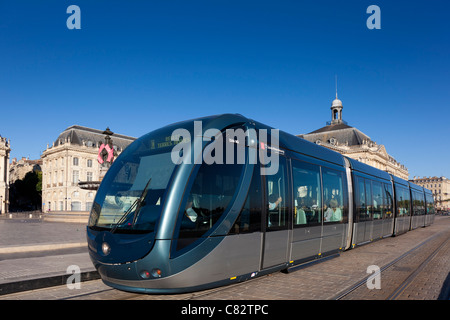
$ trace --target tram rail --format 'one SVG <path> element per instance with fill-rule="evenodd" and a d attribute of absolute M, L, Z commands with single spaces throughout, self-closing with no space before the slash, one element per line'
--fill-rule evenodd
<path fill-rule="evenodd" d="M 394 260 L 380 268 L 380 276 L 384 284 L 382 290 L 370 290 L 366 287 L 368 279 L 373 275 L 370 275 L 352 285 L 334 297 L 333 300 L 364 299 L 368 299 L 397 300 L 401 298 L 401 294 L 405 291 L 424 270 L 427 265 L 435 258 L 448 243 L 450 239 L 443 231 L 426 240 L 403 254 Z M 394 277 L 386 274 L 389 272 L 393 273 L 395 270 L 397 279 L 402 278 L 401 282 L 390 281 L 385 280 Z M 410 261 L 406 262 L 406 260 L 418 256 L 422 257 L 417 262 Z M 409 267 L 400 266 L 403 261 Z M 401 277 L 397 273 L 402 273 Z M 432 247 L 431 251 L 428 247 Z"/>
<path fill-rule="evenodd" d="M 380 268 L 382 283 L 382 290 L 370 290 L 366 287 L 367 281 L 371 275 L 365 277 L 332 298 L 332 300 L 370 299 L 377 300 L 397 300 L 402 298 L 402 293 L 423 273 L 425 269 L 436 256 L 438 256 L 447 245 L 450 240 L 447 232 L 441 232 L 427 239 Z M 97 298 L 102 299 L 102 296 L 107 296 L 110 300 L 114 291 L 114 299 L 126 300 L 143 299 L 147 298 L 141 294 L 121 291 L 111 288 L 106 289 L 98 290 L 79 295 L 63 298 L 63 300 L 84 299 L 93 299 Z M 215 296 L 222 291 L 229 291 L 231 287 L 247 286 L 249 282 L 242 282 L 228 286 L 215 288 L 207 290 L 196 292 L 180 294 L 175 295 L 177 300 L 186 300 L 207 299 L 211 296 Z M 164 298 L 171 299 L 171 295 Z M 261 278 L 254 281 L 262 280 Z"/>
<path fill-rule="evenodd" d="M 46 288 L 3 296 L 7 300 L 38 298 L 43 299 L 78 300 L 192 300 L 232 300 L 251 299 L 273 300 L 320 299 L 350 300 L 423 299 L 448 299 L 450 246 L 450 221 L 444 218 L 431 228 L 422 228 L 406 236 L 394 237 L 387 240 L 374 242 L 342 253 L 340 257 L 286 274 L 278 272 L 252 280 L 195 292 L 177 294 L 151 295 L 122 291 L 108 287 L 99 280 L 83 282 L 81 290 L 68 290 L 66 286 Z M 369 276 L 366 272 L 367 267 L 374 264 L 381 267 L 381 291 L 365 287 Z"/>
<path fill-rule="evenodd" d="M 115 293 L 117 294 L 114 300 L 131 300 L 142 299 L 148 296 L 145 294 L 121 291 L 113 288 L 108 288 L 93 291 L 77 295 L 69 296 L 60 299 L 63 300 L 68 300 L 91 299 L 95 299 L 94 296 L 98 296 L 101 300 L 103 295 L 108 297 L 105 299 L 111 299 L 111 293 Z M 228 290 L 232 287 L 240 286 L 245 283 L 237 283 L 228 286 L 209 289 L 207 290 L 181 294 L 176 294 L 177 300 L 185 300 L 208 299 L 209 295 L 218 293 L 222 291 Z M 170 296 L 164 296 L 169 300 L 171 300 Z M 94 280 L 97 281 L 102 281 L 100 280 Z M 151 295 L 152 297 L 155 295 Z"/>

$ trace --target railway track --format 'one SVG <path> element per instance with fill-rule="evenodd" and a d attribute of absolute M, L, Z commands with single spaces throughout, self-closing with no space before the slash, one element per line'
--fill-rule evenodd
<path fill-rule="evenodd" d="M 367 281 L 371 275 L 369 275 L 336 295 L 333 300 L 392 300 L 413 298 L 415 297 L 408 297 L 406 291 L 417 281 L 427 275 L 427 266 L 433 263 L 434 259 L 440 255 L 450 254 L 443 251 L 450 249 L 447 245 L 450 240 L 448 233 L 441 232 L 419 244 L 392 261 L 380 268 L 381 289 L 375 289 L 369 290 L 367 286 Z M 111 288 L 99 290 L 65 298 L 70 300 L 75 299 L 101 299 L 105 298 L 110 299 L 114 295 L 114 299 L 123 300 L 148 299 L 147 295 L 119 291 Z M 225 286 L 203 291 L 184 294 L 179 294 L 174 296 L 168 295 L 159 297 L 165 299 L 187 300 L 206 299 L 210 296 L 214 296 L 222 291 L 229 291 L 231 286 Z M 238 283 L 232 286 L 239 286 L 249 284 L 248 283 Z"/>
<path fill-rule="evenodd" d="M 391 300 L 406 299 L 411 298 L 405 293 L 409 287 L 421 278 L 427 277 L 426 268 L 443 251 L 448 249 L 447 245 L 450 239 L 447 233 L 439 233 L 416 246 L 394 260 L 380 268 L 379 276 L 381 281 L 380 289 L 368 289 L 367 283 L 370 277 L 372 280 L 374 275 L 369 275 L 360 281 L 349 287 L 334 297 L 334 300 L 354 300 L 352 299 Z"/>
<path fill-rule="evenodd" d="M 127 300 L 148 300 L 149 297 L 159 297 L 155 300 L 185 300 L 208 299 L 209 295 L 218 293 L 222 291 L 228 290 L 233 287 L 242 285 L 244 283 L 238 283 L 223 287 L 219 287 L 202 291 L 195 292 L 182 294 L 168 295 L 159 295 L 155 296 L 138 293 L 134 293 L 121 291 L 113 288 L 100 289 L 96 289 L 82 294 L 69 296 L 60 299 L 63 300 L 82 300 L 86 299 L 93 300 L 97 299 L 102 300 L 102 299 Z M 96 282 L 100 282 L 102 280 L 95 280 Z"/>
<path fill-rule="evenodd" d="M 423 299 L 448 299 L 450 290 L 450 231 L 449 220 L 442 220 L 440 227 L 430 234 L 431 229 L 419 229 L 406 235 L 379 241 L 343 253 L 340 257 L 288 274 L 276 273 L 233 285 L 185 294 L 167 295 L 150 295 L 125 292 L 108 287 L 99 280 L 82 282 L 81 290 L 68 290 L 66 286 L 52 287 L 2 296 L 2 299 L 13 300 L 19 299 L 102 300 L 229 300 L 251 299 L 282 300 L 286 299 L 299 300 L 303 299 L 368 300 Z M 369 290 L 366 284 L 370 275 L 366 273 L 366 267 L 372 264 L 380 266 L 381 289 Z M 393 255 L 391 251 L 398 252 Z"/>

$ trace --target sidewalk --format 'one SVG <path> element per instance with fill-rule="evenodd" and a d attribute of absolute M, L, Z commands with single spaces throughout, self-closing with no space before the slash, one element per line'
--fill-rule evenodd
<path fill-rule="evenodd" d="M 77 266 L 81 272 L 81 280 L 97 279 L 98 275 L 88 255 L 86 236 L 86 225 L 78 223 L 44 222 L 35 214 L 30 218 L 28 214 L 13 214 L 12 219 L 7 215 L 0 215 L 0 296 L 5 294 L 51 286 L 65 284 L 68 277 L 74 274 L 67 267 L 72 266 Z"/>

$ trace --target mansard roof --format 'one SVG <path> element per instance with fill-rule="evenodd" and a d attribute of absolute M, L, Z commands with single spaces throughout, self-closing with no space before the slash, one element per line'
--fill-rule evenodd
<path fill-rule="evenodd" d="M 342 123 L 328 125 L 312 132 L 311 133 L 299 135 L 302 138 L 312 142 L 316 142 L 319 140 L 322 142 L 328 142 L 333 139 L 340 145 L 347 145 L 351 146 L 358 145 L 362 145 L 364 141 L 368 142 L 371 141 L 371 138 L 359 130 L 346 124 Z"/>
<path fill-rule="evenodd" d="M 104 143 L 105 137 L 104 130 L 100 130 L 81 126 L 77 125 L 72 125 L 74 126 L 69 127 L 62 132 L 54 142 L 54 146 L 62 145 L 70 141 L 71 144 L 78 145 L 83 145 L 95 147 L 98 147 L 99 143 Z M 122 150 L 128 146 L 132 142 L 137 139 L 136 138 L 124 135 L 114 133 L 111 137 L 114 145 L 118 147 Z"/>

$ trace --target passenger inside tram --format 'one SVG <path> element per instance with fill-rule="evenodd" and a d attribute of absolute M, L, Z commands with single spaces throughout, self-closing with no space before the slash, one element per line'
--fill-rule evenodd
<path fill-rule="evenodd" d="M 297 196 L 295 200 L 295 209 L 296 207 L 295 216 L 295 220 L 297 225 L 301 224 L 305 224 L 307 223 L 305 210 L 308 211 L 312 205 L 312 201 L 313 200 L 308 197 L 307 198 L 308 192 L 308 187 L 306 186 L 299 186 L 297 189 Z"/>
<path fill-rule="evenodd" d="M 269 210 L 273 210 L 277 209 L 280 204 L 282 201 L 282 197 L 278 197 L 274 194 L 271 194 L 269 198 Z"/>
<path fill-rule="evenodd" d="M 342 212 L 340 207 L 339 206 L 337 199 L 332 199 L 329 201 L 329 205 L 324 214 L 324 218 L 325 222 L 341 221 L 342 219 Z"/>

